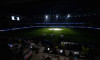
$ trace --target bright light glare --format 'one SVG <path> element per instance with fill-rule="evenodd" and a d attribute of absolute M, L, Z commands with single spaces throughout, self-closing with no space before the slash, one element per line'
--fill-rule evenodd
<path fill-rule="evenodd" d="M 12 20 L 15 20 L 15 16 L 11 16 Z"/>
<path fill-rule="evenodd" d="M 62 30 L 64 29 L 56 28 L 51 28 L 48 30 L 60 31 L 58 30 Z"/>
<path fill-rule="evenodd" d="M 17 21 L 21 20 L 19 19 L 21 18 L 17 17 Z"/>
<path fill-rule="evenodd" d="M 56 15 L 56 19 L 60 16 Z"/>
<path fill-rule="evenodd" d="M 68 19 L 70 16 L 70 14 L 68 14 L 67 17 Z"/>
<path fill-rule="evenodd" d="M 48 19 L 50 17 L 47 15 L 46 14 L 45 19 Z"/>
<path fill-rule="evenodd" d="M 50 50 L 50 48 L 47 49 Z"/>
<path fill-rule="evenodd" d="M 60 50 L 60 53 L 64 52 L 62 51 L 64 50 Z"/>

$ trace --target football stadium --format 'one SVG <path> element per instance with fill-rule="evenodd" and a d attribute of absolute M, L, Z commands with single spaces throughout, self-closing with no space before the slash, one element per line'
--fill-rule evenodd
<path fill-rule="evenodd" d="M 46 0 L 48 1 L 42 0 L 44 1 L 38 0 L 21 0 L 19 1 L 15 0 L 13 1 L 11 0 L 7 3 L 6 1 L 0 2 L 0 25 L 0 47 L 1 51 L 0 52 L 2 56 L 1 55 L 1 60 L 100 60 L 100 21 L 99 23 L 100 17 L 100 9 L 99 2 L 95 1 L 96 2 L 90 1 L 91 2 L 85 1 L 80 1 L 62 0 L 54 0 L 56 1 L 50 0 L 52 1 Z"/>

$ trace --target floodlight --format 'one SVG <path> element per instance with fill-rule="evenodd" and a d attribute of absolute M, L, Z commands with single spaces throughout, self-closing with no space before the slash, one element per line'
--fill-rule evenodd
<path fill-rule="evenodd" d="M 11 16 L 11 19 L 14 20 L 15 20 L 15 16 Z"/>
<path fill-rule="evenodd" d="M 19 17 L 15 17 L 17 18 L 17 22 L 18 21 L 21 19 Z"/>
<path fill-rule="evenodd" d="M 59 15 L 56 15 L 56 19 L 58 19 Z"/>
<path fill-rule="evenodd" d="M 68 14 L 67 17 L 68 19 L 70 16 L 70 14 Z"/>
<path fill-rule="evenodd" d="M 48 19 L 50 17 L 47 15 L 45 15 L 45 19 Z"/>

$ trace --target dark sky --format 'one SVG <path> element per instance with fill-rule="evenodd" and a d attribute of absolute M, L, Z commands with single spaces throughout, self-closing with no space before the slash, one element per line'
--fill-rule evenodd
<path fill-rule="evenodd" d="M 82 13 L 86 11 L 89 11 L 100 10 L 100 2 L 96 1 L 86 1 L 82 0 L 84 1 L 80 0 L 11 0 L 7 1 L 3 0 L 3 2 L 0 2 L 1 3 L 0 6 L 0 12 L 14 13 L 17 14 L 27 15 L 31 15 L 35 14 L 33 15 L 38 14 L 46 14 L 47 13 L 48 14 L 53 13 L 57 14 L 57 13 L 61 14 L 72 13 L 79 12 L 79 10 L 81 14 Z"/>

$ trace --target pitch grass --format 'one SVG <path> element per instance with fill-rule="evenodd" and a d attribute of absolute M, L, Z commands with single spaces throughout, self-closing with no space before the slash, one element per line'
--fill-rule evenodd
<path fill-rule="evenodd" d="M 98 43 L 99 41 L 100 31 L 98 30 L 84 29 L 78 29 L 64 28 L 59 28 L 64 30 L 57 31 L 49 30 L 51 28 L 33 28 L 31 29 L 20 30 L 12 31 L 5 32 L 3 33 L 2 31 L 2 35 L 6 35 L 10 37 L 27 38 L 25 39 L 37 39 L 35 40 L 40 39 L 41 39 L 41 36 L 42 38 L 43 34 L 46 34 L 46 37 L 42 39 L 46 40 L 51 40 L 56 43 L 58 40 L 59 42 L 60 36 L 60 35 L 64 35 L 65 36 L 61 39 L 64 41 L 70 41 L 82 43 Z M 55 34 L 55 36 L 51 36 L 51 34 Z"/>

